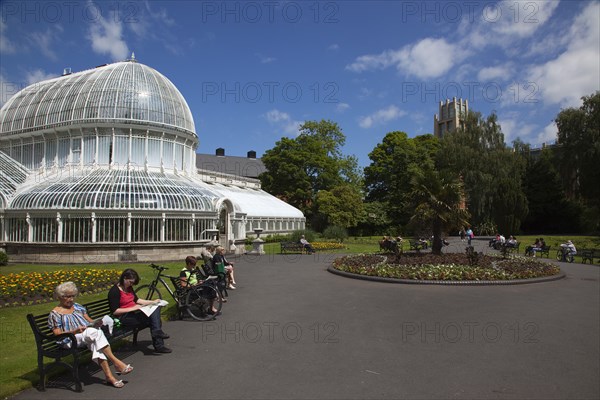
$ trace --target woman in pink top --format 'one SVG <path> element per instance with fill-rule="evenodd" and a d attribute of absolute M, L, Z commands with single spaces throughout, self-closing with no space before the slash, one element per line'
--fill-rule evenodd
<path fill-rule="evenodd" d="M 127 328 L 142 327 L 150 327 L 151 335 L 154 348 L 156 353 L 169 353 L 173 351 L 164 345 L 164 340 L 170 337 L 162 331 L 162 323 L 160 315 L 161 306 L 157 308 L 149 317 L 140 310 L 144 305 L 154 304 L 156 301 L 147 300 L 138 298 L 134 291 L 133 286 L 139 283 L 139 276 L 135 270 L 131 269 L 126 269 L 122 274 L 118 283 L 109 290 L 108 297 L 110 308 L 114 316 L 119 318 L 122 326 Z"/>

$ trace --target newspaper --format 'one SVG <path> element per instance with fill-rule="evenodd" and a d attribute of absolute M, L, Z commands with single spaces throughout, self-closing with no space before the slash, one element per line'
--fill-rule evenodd
<path fill-rule="evenodd" d="M 143 306 L 140 310 L 146 314 L 148 316 L 149 316 L 160 306 L 164 306 L 168 305 L 168 302 L 164 300 L 160 300 L 155 303 Z"/>

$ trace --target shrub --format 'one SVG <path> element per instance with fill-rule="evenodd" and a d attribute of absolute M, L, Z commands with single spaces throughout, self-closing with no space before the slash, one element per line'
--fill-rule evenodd
<path fill-rule="evenodd" d="M 304 235 L 306 240 L 310 242 L 312 242 L 316 239 L 317 235 L 314 231 L 307 229 L 305 230 L 299 230 L 293 231 L 290 235 L 287 240 L 290 241 L 295 242 L 299 242 L 302 235 Z"/>
<path fill-rule="evenodd" d="M 6 266 L 8 263 L 8 257 L 6 253 L 2 251 L 0 251 L 0 266 Z"/>
<path fill-rule="evenodd" d="M 329 239 L 335 239 L 342 243 L 346 239 L 348 238 L 348 233 L 346 229 L 342 227 L 336 226 L 330 226 L 325 229 L 323 233 L 323 237 Z"/>

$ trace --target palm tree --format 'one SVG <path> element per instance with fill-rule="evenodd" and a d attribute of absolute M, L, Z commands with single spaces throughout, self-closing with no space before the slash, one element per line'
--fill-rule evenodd
<path fill-rule="evenodd" d="M 431 224 L 433 236 L 432 253 L 440 255 L 443 244 L 442 239 L 442 233 L 445 228 L 452 226 L 461 226 L 467 223 L 468 213 L 464 207 L 464 194 L 463 185 L 460 179 L 439 172 L 430 167 L 422 169 L 415 169 L 412 173 L 411 185 L 412 185 L 411 197 L 415 212 L 411 219 L 427 224 Z"/>

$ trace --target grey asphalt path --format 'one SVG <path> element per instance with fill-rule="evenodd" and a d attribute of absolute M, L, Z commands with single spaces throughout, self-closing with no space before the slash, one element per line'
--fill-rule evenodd
<path fill-rule="evenodd" d="M 169 355 L 153 355 L 148 351 L 119 350 L 118 354 L 136 368 L 127 378 L 127 385 L 119 390 L 101 384 L 102 373 L 94 370 L 86 379 L 85 393 L 80 394 L 63 387 L 50 388 L 44 394 L 32 389 L 17 395 L 18 399 L 341 399 L 600 399 L 600 266 L 561 264 L 568 277 L 557 281 L 524 285 L 496 286 L 447 286 L 391 284 L 344 278 L 325 271 L 334 256 L 316 255 L 241 256 L 237 261 L 238 290 L 233 291 L 218 320 L 204 323 L 187 320 L 167 322 L 164 328 L 172 336 L 167 342 L 174 352 Z M 145 332 L 141 337 L 142 348 L 151 344 Z M 475 241 L 476 248 L 486 251 L 487 242 Z M 463 244 L 452 243 L 458 250 Z"/>

